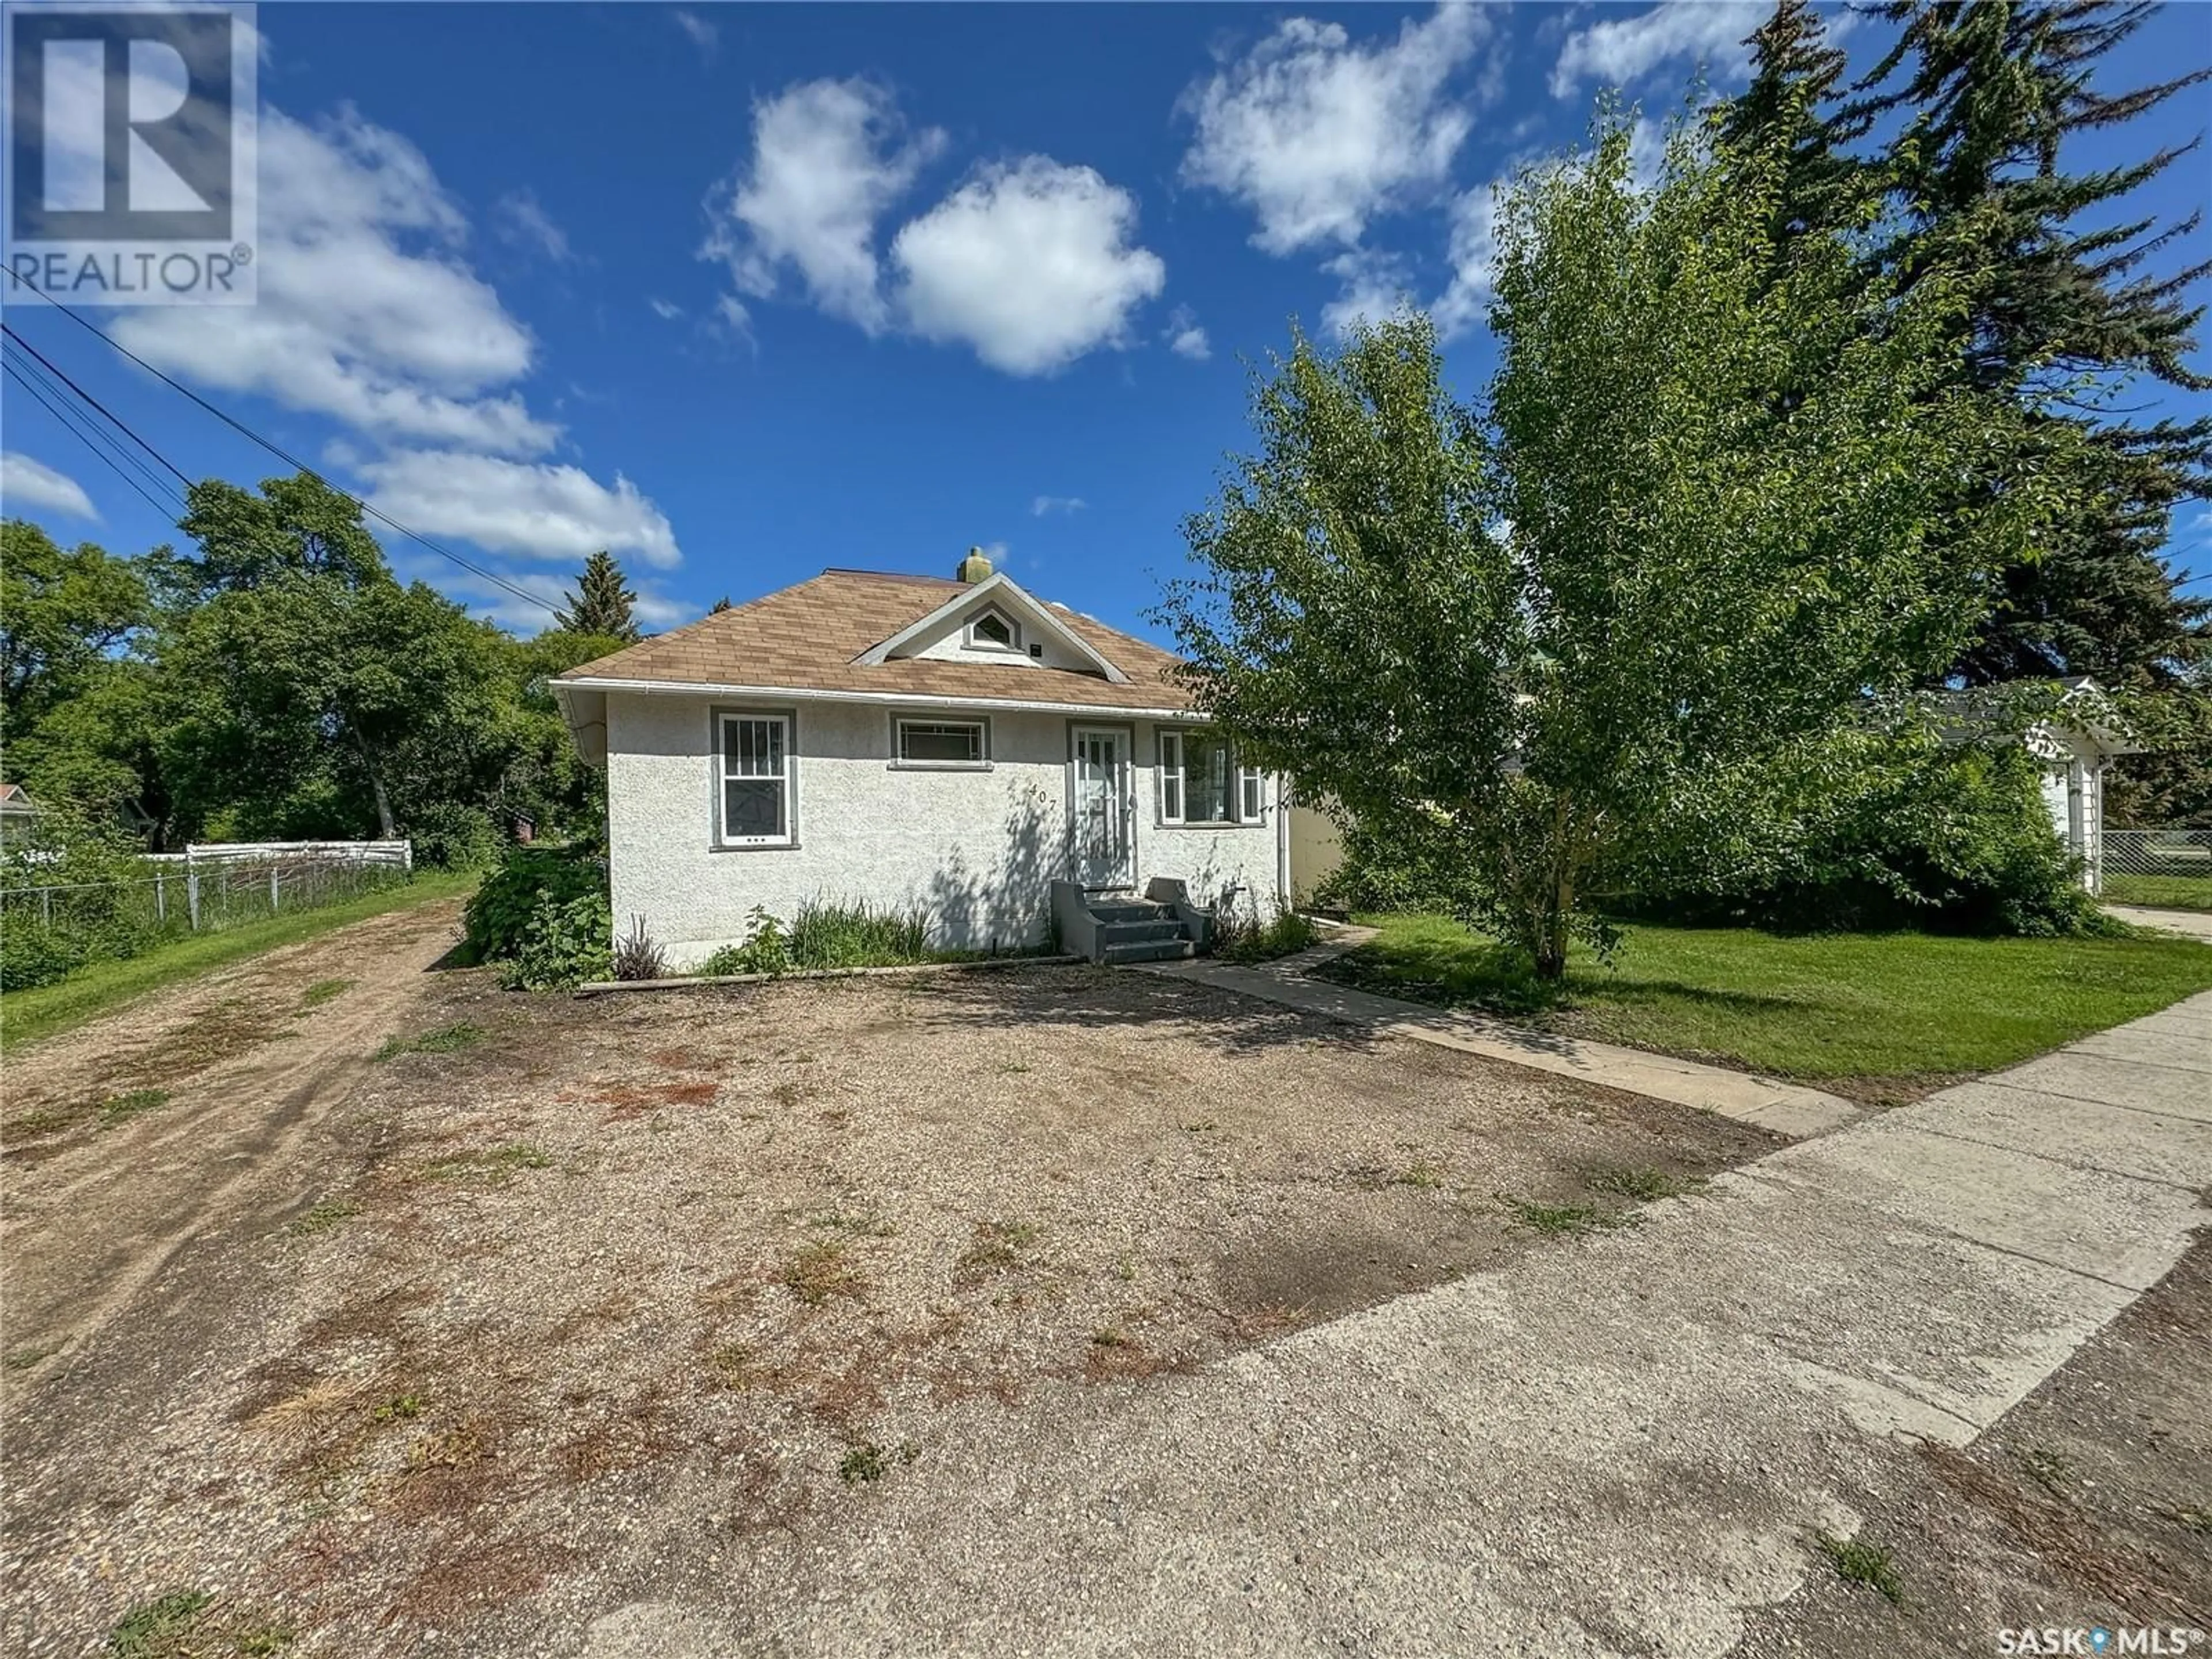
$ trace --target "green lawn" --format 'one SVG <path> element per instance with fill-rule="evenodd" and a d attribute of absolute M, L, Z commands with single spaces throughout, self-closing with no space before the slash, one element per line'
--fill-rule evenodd
<path fill-rule="evenodd" d="M 140 957 L 93 963 L 61 981 L 0 997 L 0 1046 L 10 1047 L 62 1032 L 148 993 L 272 949 L 307 940 L 349 923 L 399 908 L 467 892 L 477 883 L 477 875 L 426 872 L 404 884 L 387 887 L 338 903 L 183 938 Z"/>
<path fill-rule="evenodd" d="M 1332 978 L 1410 999 L 1498 1013 L 1564 1032 L 1814 1081 L 1869 1099 L 1905 1099 L 1942 1077 L 2006 1066 L 2212 987 L 2212 946 L 2165 934 L 2079 939 L 1968 939 L 1911 933 L 1781 936 L 1753 930 L 1631 926 L 1610 969 L 1585 951 L 1572 961 L 1563 998 L 1517 976 L 1498 946 L 1441 915 L 1395 915 L 1361 918 L 1382 930 L 1378 940 L 1330 965 Z"/>
<path fill-rule="evenodd" d="M 2102 897 L 2113 903 L 2212 912 L 2212 878 L 2128 874 L 2107 872 L 2104 878 Z"/>

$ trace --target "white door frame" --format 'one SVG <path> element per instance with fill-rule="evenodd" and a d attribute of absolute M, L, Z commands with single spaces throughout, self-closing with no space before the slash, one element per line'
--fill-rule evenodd
<path fill-rule="evenodd" d="M 1134 883 L 1136 871 L 1135 733 L 1132 726 L 1109 723 L 1071 723 L 1069 728 L 1070 858 L 1073 878 L 1085 887 L 1123 886 Z M 1113 776 L 1103 781 L 1104 790 L 1093 795 L 1103 802 L 1109 840 L 1118 831 L 1118 859 L 1096 858 L 1092 818 L 1085 800 L 1085 741 L 1099 739 L 1110 744 L 1118 760 Z"/>

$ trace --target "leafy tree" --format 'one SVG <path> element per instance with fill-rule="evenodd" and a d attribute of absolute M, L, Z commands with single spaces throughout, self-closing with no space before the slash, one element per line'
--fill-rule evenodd
<path fill-rule="evenodd" d="M 1769 234 L 1779 257 L 1786 260 L 1798 236 L 1852 230 L 1864 225 L 1879 191 L 1873 167 L 1847 148 L 1864 135 L 1870 120 L 1855 112 L 1847 116 L 1833 107 L 1844 85 L 1847 54 L 1828 42 L 1822 16 L 1808 0 L 1778 0 L 1772 11 L 1748 39 L 1753 55 L 1751 80 L 1743 93 L 1723 106 L 1717 125 L 1720 141 L 1735 151 L 1770 150 L 1778 156 L 1780 170 Z"/>
<path fill-rule="evenodd" d="M 557 627 L 571 634 L 609 636 L 625 643 L 635 643 L 641 636 L 632 612 L 636 593 L 627 588 L 620 564 L 604 549 L 588 556 L 575 591 L 566 596 L 566 605 L 557 617 Z"/>
<path fill-rule="evenodd" d="M 1282 769 L 1459 880 L 1462 914 L 1521 946 L 1541 976 L 1561 976 L 1571 933 L 1610 942 L 1595 907 L 1634 886 L 1638 871 L 1697 845 L 1707 865 L 1770 863 L 1828 757 L 1858 737 L 1874 699 L 1893 696 L 1952 657 L 1978 616 L 1980 578 L 2019 552 L 2044 503 L 2029 478 L 1962 524 L 1949 520 L 1948 478 L 2014 439 L 2002 412 L 1950 383 L 1948 344 L 1962 296 L 1939 277 L 1903 292 L 1861 271 L 1847 238 L 1818 234 L 1778 260 L 1776 228 L 1785 169 L 1778 146 L 1699 155 L 1679 131 L 1652 197 L 1632 186 L 1625 123 L 1602 113 L 1593 154 L 1524 174 L 1501 197 L 1493 326 L 1502 357 L 1480 418 L 1445 392 L 1431 326 L 1413 318 L 1359 331 L 1334 359 L 1301 339 L 1254 400 L 1260 443 L 1187 529 L 1200 574 L 1173 586 L 1161 612 L 1185 652 L 1198 705 L 1259 764 Z"/>
<path fill-rule="evenodd" d="M 54 707 L 84 690 L 110 667 L 112 657 L 151 617 L 145 580 L 129 561 L 114 557 L 90 542 L 64 551 L 40 526 L 23 520 L 9 520 L 0 525 L 0 702 L 11 744 L 28 735 Z"/>

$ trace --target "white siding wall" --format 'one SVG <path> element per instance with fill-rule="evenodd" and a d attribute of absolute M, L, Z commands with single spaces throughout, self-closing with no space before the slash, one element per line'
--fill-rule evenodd
<path fill-rule="evenodd" d="M 611 880 L 617 928 L 640 914 L 677 969 L 693 965 L 718 945 L 741 940 L 754 905 L 787 921 L 801 902 L 815 897 L 925 908 L 939 943 L 960 948 L 1037 943 L 1045 934 L 1048 881 L 1066 874 L 1071 723 L 1115 726 L 1133 731 L 1136 882 L 1157 876 L 1182 877 L 1201 901 L 1237 884 L 1264 914 L 1276 905 L 1275 783 L 1268 782 L 1265 823 L 1227 829 L 1169 828 L 1158 824 L 1154 729 L 1151 722 L 1000 712 L 990 714 L 993 768 L 986 772 L 894 769 L 892 710 L 881 706 L 815 702 L 796 708 L 794 848 L 717 848 L 714 709 L 736 706 L 688 696 L 612 693 L 607 698 Z M 947 710 L 908 709 L 909 718 L 957 718 Z"/>

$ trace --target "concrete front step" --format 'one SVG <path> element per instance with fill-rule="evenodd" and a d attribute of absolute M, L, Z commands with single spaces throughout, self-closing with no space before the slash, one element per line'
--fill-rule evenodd
<path fill-rule="evenodd" d="M 1174 921 L 1173 914 L 1165 907 L 1148 901 L 1129 898 L 1090 902 L 1085 907 L 1101 924 L 1114 924 Z"/>
<path fill-rule="evenodd" d="M 1101 943 L 1107 946 L 1157 942 L 1186 938 L 1181 923 L 1170 915 L 1156 919 L 1106 922 L 1097 930 Z"/>
<path fill-rule="evenodd" d="M 1144 941 L 1107 943 L 1103 945 L 1102 961 L 1110 965 L 1189 959 L 1195 956 L 1194 945 L 1188 938 L 1177 936 Z"/>

